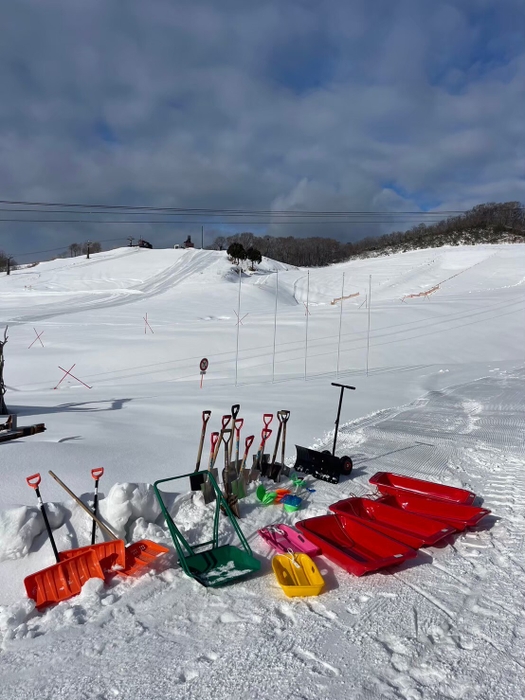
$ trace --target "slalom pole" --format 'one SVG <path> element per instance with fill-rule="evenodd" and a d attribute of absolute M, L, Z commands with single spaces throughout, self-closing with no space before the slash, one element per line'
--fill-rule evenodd
<path fill-rule="evenodd" d="M 238 383 L 238 363 L 239 347 L 240 325 L 241 299 L 242 272 L 241 264 L 239 261 L 239 289 L 238 296 L 237 327 L 236 348 L 235 371 L 235 387 Z"/>
<path fill-rule="evenodd" d="M 274 324 L 273 352 L 272 367 L 272 384 L 275 380 L 275 366 L 276 344 L 277 318 L 278 300 L 279 285 L 278 280 L 278 270 L 276 273 L 276 288 L 275 301 Z"/>
<path fill-rule="evenodd" d="M 337 359 L 336 376 L 338 377 L 339 373 L 340 359 L 340 348 L 341 340 L 342 324 L 343 310 L 344 292 L 345 274 L 343 271 L 342 280 L 342 285 L 341 302 L 339 323 L 338 346 L 337 355 Z"/>
<path fill-rule="evenodd" d="M 371 317 L 371 297 L 372 279 L 372 275 L 369 275 L 368 305 L 368 318 L 367 341 L 366 364 L 366 375 L 369 376 L 369 363 L 370 341 Z"/>
<path fill-rule="evenodd" d="M 308 328 L 309 306 L 309 270 L 307 276 L 307 290 L 306 313 L 306 320 L 305 343 L 305 356 L 304 375 L 304 379 L 306 382 L 307 370 L 307 361 L 308 339 Z"/>

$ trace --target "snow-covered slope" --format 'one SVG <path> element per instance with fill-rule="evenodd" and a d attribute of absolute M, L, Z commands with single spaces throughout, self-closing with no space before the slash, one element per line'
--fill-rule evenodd
<path fill-rule="evenodd" d="M 265 260 L 256 273 L 243 275 L 241 283 L 222 252 L 122 249 L 83 258 L 47 262 L 0 276 L 0 329 L 9 322 L 5 372 L 8 406 L 18 413 L 18 424 L 46 422 L 46 433 L 0 445 L 0 640 L 1 698 L 111 698 L 115 697 L 246 698 L 432 698 L 517 698 L 523 696 L 523 624 L 524 452 L 525 245 L 487 245 L 423 250 L 307 271 Z M 258 506 L 253 491 L 242 505 L 241 525 L 257 555 L 264 559 L 261 575 L 226 589 L 206 590 L 186 578 L 171 557 L 158 572 L 106 588 L 92 581 L 79 597 L 37 614 L 22 593 L 24 576 L 54 562 L 26 476 L 41 471 L 43 499 L 55 502 L 51 521 L 60 550 L 87 543 L 90 527 L 82 513 L 46 473 L 51 468 L 87 500 L 92 489 L 91 468 L 104 465 L 102 513 L 131 540 L 146 536 L 169 544 L 169 536 L 144 484 L 194 468 L 202 409 L 212 409 L 211 429 L 218 429 L 221 415 L 238 401 L 246 422 L 243 435 L 260 434 L 262 412 L 291 409 L 286 461 L 294 463 L 294 444 L 330 448 L 338 395 L 332 380 L 357 386 L 345 396 L 337 453 L 354 457 L 354 475 L 335 486 L 317 482 L 302 511 L 284 516 L 288 522 L 327 512 L 327 505 L 354 492 L 363 494 L 374 471 L 391 470 L 474 489 L 496 517 L 443 547 L 426 549 L 407 567 L 357 580 L 321 558 L 328 588 L 319 599 L 286 600 L 271 574 L 270 553 L 255 533 L 258 527 L 284 517 L 280 509 Z M 203 536 L 211 518 L 210 508 L 181 494 L 175 511 L 187 534 Z M 200 389 L 199 360 L 209 358 L 209 370 Z M 92 388 L 61 377 L 74 363 L 73 373 Z M 242 326 L 236 334 L 240 290 Z M 372 330 L 367 367 L 367 321 Z M 369 275 L 373 293 L 368 310 Z"/>

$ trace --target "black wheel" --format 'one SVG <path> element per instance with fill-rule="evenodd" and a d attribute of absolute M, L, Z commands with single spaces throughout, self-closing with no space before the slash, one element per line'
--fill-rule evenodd
<path fill-rule="evenodd" d="M 340 464 L 341 474 L 346 475 L 350 475 L 352 471 L 353 465 L 352 459 L 347 456 L 343 456 L 345 457 L 340 458 Z"/>

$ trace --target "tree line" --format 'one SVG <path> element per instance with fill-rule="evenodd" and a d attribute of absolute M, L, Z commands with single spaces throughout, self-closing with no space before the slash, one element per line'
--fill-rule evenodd
<path fill-rule="evenodd" d="M 300 266 L 324 266 L 358 257 L 404 252 L 415 249 L 439 247 L 445 245 L 471 245 L 483 243 L 525 242 L 525 209 L 520 202 L 511 201 L 504 203 L 487 203 L 478 205 L 461 215 L 445 218 L 441 221 L 430 225 L 420 224 L 405 231 L 397 231 L 377 237 L 365 237 L 352 243 L 343 243 L 331 238 L 320 237 L 296 238 L 292 236 L 284 237 L 257 236 L 249 231 L 227 237 L 218 236 L 210 248 L 218 250 L 228 249 L 232 244 L 239 243 L 246 249 L 255 248 L 264 256 L 289 264 Z"/>

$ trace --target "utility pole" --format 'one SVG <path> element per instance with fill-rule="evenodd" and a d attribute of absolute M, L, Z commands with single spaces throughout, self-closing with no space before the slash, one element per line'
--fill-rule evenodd
<path fill-rule="evenodd" d="M 7 265 L 6 274 L 9 275 L 10 275 L 11 267 L 11 262 L 13 259 L 12 257 L 8 256 L 7 259 Z"/>
<path fill-rule="evenodd" d="M 90 249 L 91 241 L 88 240 L 87 243 L 87 259 L 90 259 Z"/>
<path fill-rule="evenodd" d="M 201 226 L 201 249 L 205 248 L 204 247 L 204 226 Z"/>

